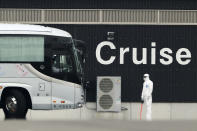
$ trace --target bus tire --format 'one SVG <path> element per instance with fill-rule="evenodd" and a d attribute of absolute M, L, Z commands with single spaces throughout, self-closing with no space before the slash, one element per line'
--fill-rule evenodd
<path fill-rule="evenodd" d="M 5 116 L 5 118 L 13 118 L 24 119 L 26 116 L 26 114 L 28 110 L 27 105 L 27 101 L 23 93 L 20 91 L 16 89 L 12 89 L 8 91 L 4 94 L 3 99 L 3 109 Z"/>

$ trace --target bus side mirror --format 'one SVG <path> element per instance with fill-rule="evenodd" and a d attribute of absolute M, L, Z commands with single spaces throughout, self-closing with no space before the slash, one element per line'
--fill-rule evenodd
<path fill-rule="evenodd" d="M 85 54 L 87 45 L 87 43 L 83 42 L 85 41 L 79 40 L 74 39 L 74 43 L 76 48 L 81 51 L 84 53 L 82 54 Z"/>

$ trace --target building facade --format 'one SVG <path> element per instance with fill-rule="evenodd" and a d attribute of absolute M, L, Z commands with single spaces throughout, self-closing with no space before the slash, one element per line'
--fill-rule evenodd
<path fill-rule="evenodd" d="M 113 1 L 109 0 L 87 0 L 83 1 L 75 0 L 61 0 L 55 1 L 51 0 L 37 1 L 24 0 L 19 2 L 8 0 L 0 0 L 0 22 L 5 23 L 14 23 L 37 24 L 49 26 L 65 30 L 71 33 L 74 39 L 82 40 L 87 43 L 87 58 L 85 72 L 85 76 L 88 81 L 90 81 L 90 88 L 87 89 L 87 100 L 93 103 L 96 99 L 96 76 L 121 76 L 122 80 L 122 102 L 139 102 L 140 98 L 143 80 L 142 77 L 144 73 L 149 73 L 154 83 L 154 87 L 153 102 L 197 102 L 196 73 L 196 44 L 197 40 L 196 36 L 197 28 L 197 2 L 194 0 L 159 0 L 126 0 L 122 1 L 116 0 Z M 111 41 L 116 47 L 115 51 L 104 47 L 101 53 L 102 58 L 106 60 L 110 58 L 110 56 L 116 56 L 116 60 L 112 64 L 106 65 L 100 63 L 96 57 L 96 48 L 99 43 L 107 40 L 108 35 L 111 31 L 114 35 L 114 39 Z M 177 51 L 181 48 L 185 48 L 189 50 L 191 54 L 190 62 L 187 65 L 181 64 L 177 60 Z M 162 58 L 159 51 L 164 48 L 170 48 L 173 52 L 169 54 L 173 62 L 170 64 L 165 65 L 160 62 Z M 147 48 L 147 62 L 140 64 L 136 64 L 132 61 L 133 57 L 133 48 L 137 48 L 137 59 L 142 59 L 142 48 Z M 130 52 L 124 56 L 124 64 L 120 63 L 120 48 L 126 48 L 130 47 Z M 152 42 L 156 43 L 155 65 L 151 63 Z M 164 58 L 165 62 L 170 59 Z"/>

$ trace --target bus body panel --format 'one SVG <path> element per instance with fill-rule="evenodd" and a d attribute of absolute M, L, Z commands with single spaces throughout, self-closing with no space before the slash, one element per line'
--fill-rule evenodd
<path fill-rule="evenodd" d="M 52 79 L 52 93 L 53 109 L 70 108 L 74 108 L 74 94 L 75 96 L 74 89 L 74 84 L 69 82 L 61 81 L 63 80 Z M 65 105 L 67 104 L 68 106 Z"/>
<path fill-rule="evenodd" d="M 37 71 L 29 64 L 7 64 L 4 63 L 0 64 L 0 84 L 3 88 L 4 89 L 0 90 L 0 96 L 1 94 L 5 88 L 13 87 L 17 88 L 22 88 L 26 89 L 29 93 L 32 103 L 32 109 L 39 110 L 61 109 L 74 108 L 79 108 L 80 106 L 81 105 L 78 105 L 83 103 L 82 98 L 83 92 L 81 91 L 82 89 L 80 85 L 65 81 L 56 79 L 45 75 Z"/>

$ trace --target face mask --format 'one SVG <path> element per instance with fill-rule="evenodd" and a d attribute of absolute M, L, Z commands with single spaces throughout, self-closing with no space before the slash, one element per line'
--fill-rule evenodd
<path fill-rule="evenodd" d="M 144 81 L 148 80 L 148 77 L 146 76 L 142 77 L 144 78 Z"/>
<path fill-rule="evenodd" d="M 146 77 L 143 77 L 144 81 L 146 80 Z"/>

